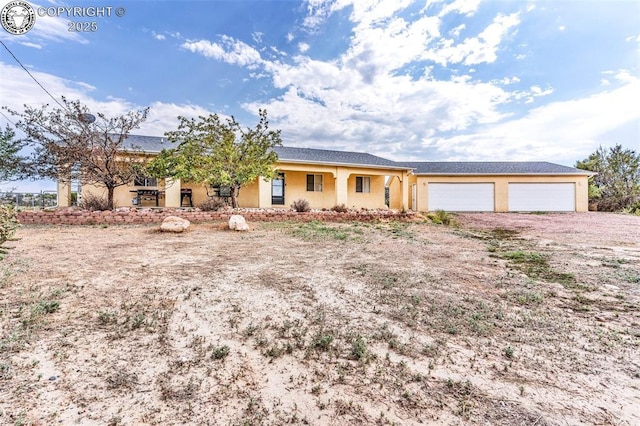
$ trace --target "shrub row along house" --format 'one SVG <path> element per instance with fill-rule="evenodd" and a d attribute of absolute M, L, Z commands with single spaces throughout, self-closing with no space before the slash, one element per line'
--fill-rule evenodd
<path fill-rule="evenodd" d="M 294 200 L 306 199 L 312 208 L 321 209 L 343 204 L 350 208 L 380 209 L 385 208 L 425 211 L 443 210 L 450 211 L 588 211 L 588 178 L 594 173 L 547 162 L 396 162 L 366 153 L 290 147 L 275 147 L 279 160 L 274 166 L 278 172 L 277 178 L 266 181 L 260 178 L 241 188 L 238 200 L 241 207 L 254 208 L 275 208 L 288 207 Z M 116 206 L 143 206 L 174 207 L 197 206 L 213 196 L 226 198 L 225 188 L 211 188 L 175 179 L 138 178 L 129 185 L 116 188 L 114 198 Z M 154 157 L 170 145 L 165 138 L 130 135 L 127 141 L 127 150 L 134 150 L 142 156 Z M 58 181 L 59 206 L 69 206 L 71 198 L 71 186 L 69 182 Z M 103 188 L 83 185 L 82 196 L 103 194 Z"/>

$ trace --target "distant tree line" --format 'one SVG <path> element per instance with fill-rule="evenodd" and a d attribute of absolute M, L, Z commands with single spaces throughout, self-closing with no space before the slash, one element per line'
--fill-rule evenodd
<path fill-rule="evenodd" d="M 640 154 L 631 149 L 625 149 L 619 144 L 607 149 L 600 147 L 587 158 L 576 163 L 576 168 L 597 172 L 595 176 L 590 179 L 589 188 L 589 200 L 596 203 L 599 211 L 626 211 L 640 215 Z"/>

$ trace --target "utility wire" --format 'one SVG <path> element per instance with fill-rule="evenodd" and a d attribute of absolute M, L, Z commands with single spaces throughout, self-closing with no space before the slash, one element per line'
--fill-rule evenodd
<path fill-rule="evenodd" d="M 25 132 L 21 129 L 5 114 L 0 109 L 0 114 L 11 124 L 13 125 L 15 130 L 17 130 L 21 132 L 26 136 L 27 136 L 26 132 Z M 0 130 L 2 130 L 1 128 Z"/>
<path fill-rule="evenodd" d="M 16 124 L 0 110 L 0 114 L 11 124 L 15 127 L 16 127 Z"/>
<path fill-rule="evenodd" d="M 14 54 L 6 45 L 2 40 L 0 40 L 0 44 L 5 48 L 14 59 L 27 73 L 36 83 L 40 87 L 61 107 L 66 110 L 66 107 L 59 102 L 44 86 L 40 83 L 20 61 Z"/>

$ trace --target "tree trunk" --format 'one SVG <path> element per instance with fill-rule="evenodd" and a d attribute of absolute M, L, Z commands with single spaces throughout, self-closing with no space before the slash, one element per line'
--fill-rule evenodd
<path fill-rule="evenodd" d="M 238 203 L 237 198 L 238 197 L 240 188 L 235 186 L 232 186 L 231 189 L 231 196 L 232 208 L 236 209 L 237 208 L 239 207 Z"/>
<path fill-rule="evenodd" d="M 107 195 L 107 201 L 109 211 L 114 209 L 114 188 L 112 187 L 107 187 L 108 194 Z"/>

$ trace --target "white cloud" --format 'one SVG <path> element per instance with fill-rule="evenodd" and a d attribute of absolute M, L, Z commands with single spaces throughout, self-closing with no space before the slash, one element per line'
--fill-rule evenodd
<path fill-rule="evenodd" d="M 477 132 L 446 138 L 442 137 L 426 142 L 425 147 L 435 148 L 448 160 L 548 160 L 570 165 L 592 152 L 601 144 L 620 143 L 620 141 L 607 141 L 607 135 L 635 121 L 640 123 L 640 111 L 627 107 L 640 97 L 640 79 L 633 78 L 617 88 L 579 99 L 552 103 L 531 110 L 523 117 L 504 121 L 488 126 Z M 635 140 L 639 140 L 640 136 L 636 133 Z"/>
<path fill-rule="evenodd" d="M 456 0 L 443 7 L 439 15 L 441 17 L 453 12 L 459 14 L 463 15 L 470 16 L 474 15 L 478 8 L 481 0 Z"/>
<path fill-rule="evenodd" d="M 460 34 L 466 27 L 466 25 L 464 24 L 462 24 L 455 27 L 449 31 L 449 35 L 452 37 L 457 38 Z"/>
<path fill-rule="evenodd" d="M 484 29 L 477 37 L 467 38 L 462 43 L 456 44 L 450 39 L 444 40 L 440 42 L 440 47 L 434 51 L 429 53 L 428 57 L 444 66 L 450 63 L 463 63 L 466 65 L 476 65 L 482 63 L 493 63 L 497 58 L 498 49 L 502 42 L 510 33 L 512 29 L 520 23 L 519 14 L 514 13 L 509 15 L 498 14 L 491 24 Z"/>
<path fill-rule="evenodd" d="M 157 33 L 154 31 L 152 31 L 152 34 L 154 38 L 161 41 L 166 39 L 166 36 L 162 34 Z"/>
<path fill-rule="evenodd" d="M 209 58 L 223 61 L 230 64 L 235 64 L 241 66 L 248 66 L 250 69 L 262 62 L 260 54 L 257 50 L 243 42 L 228 36 L 221 36 L 221 43 L 217 43 L 206 40 L 194 41 L 188 41 L 182 44 L 182 47 L 192 52 L 197 53 Z"/>
<path fill-rule="evenodd" d="M 21 42 L 19 43 L 27 47 L 31 47 L 37 49 L 42 49 L 42 45 L 40 44 L 28 42 Z"/>
<path fill-rule="evenodd" d="M 310 47 L 311 46 L 307 43 L 299 43 L 298 46 L 299 51 L 302 53 L 304 53 L 308 51 Z"/>
<path fill-rule="evenodd" d="M 89 84 L 65 79 L 49 74 L 35 71 L 31 71 L 35 78 L 55 97 L 59 100 L 62 95 L 71 100 L 81 100 L 91 111 L 103 113 L 107 116 L 117 116 L 132 110 L 142 109 L 146 105 L 137 105 L 125 99 L 113 97 L 109 97 L 105 100 L 97 100 L 89 94 L 97 88 Z M 13 110 L 22 111 L 25 104 L 37 108 L 48 103 L 52 109 L 59 107 L 21 68 L 0 62 L 0 73 L 3 77 L 3 84 L 0 84 L 0 97 L 3 101 L 3 105 Z M 140 129 L 136 129 L 131 133 L 158 136 L 177 127 L 179 115 L 187 117 L 196 117 L 200 115 L 207 115 L 211 112 L 200 106 L 189 104 L 178 104 L 158 102 L 153 102 L 147 121 L 143 123 Z M 0 115 L 0 125 L 3 129 L 7 122 L 4 116 Z M 18 119 L 5 111 L 1 111 L 14 122 Z M 6 85 L 4 78 L 12 83 Z"/>

